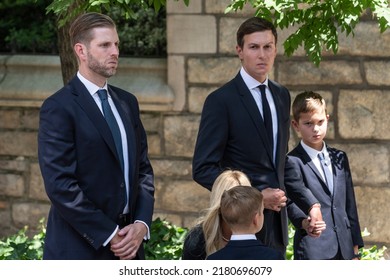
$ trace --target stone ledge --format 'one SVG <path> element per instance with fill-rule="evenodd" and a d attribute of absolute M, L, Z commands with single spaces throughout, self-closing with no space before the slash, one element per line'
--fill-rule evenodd
<path fill-rule="evenodd" d="M 29 55 L 0 55 L 0 106 L 11 107 L 40 107 L 44 99 L 49 96 L 63 86 L 60 65 L 60 60 L 58 56 Z M 168 111 L 172 110 L 174 99 L 174 93 L 167 83 L 167 60 L 160 58 L 131 58 L 121 57 L 117 74 L 109 80 L 110 84 L 120 87 L 136 95 L 142 111 Z"/>

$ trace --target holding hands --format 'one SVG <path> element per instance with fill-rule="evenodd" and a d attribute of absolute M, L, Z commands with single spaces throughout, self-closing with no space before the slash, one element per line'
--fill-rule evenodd
<path fill-rule="evenodd" d="M 321 204 L 317 203 L 313 205 L 309 211 L 309 217 L 305 219 L 302 221 L 302 225 L 303 229 L 305 229 L 309 236 L 314 237 L 319 237 L 324 230 L 326 229 L 326 225 L 324 221 L 323 220 L 321 210 Z"/>

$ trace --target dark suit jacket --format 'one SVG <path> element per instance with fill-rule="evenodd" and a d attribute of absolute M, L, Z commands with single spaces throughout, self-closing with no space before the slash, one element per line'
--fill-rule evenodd
<path fill-rule="evenodd" d="M 279 251 L 272 248 L 267 247 L 258 240 L 232 240 L 227 243 L 225 247 L 212 254 L 207 257 L 207 260 L 284 260 L 283 254 Z"/>
<path fill-rule="evenodd" d="M 293 204 L 288 206 L 289 217 L 297 229 L 294 238 L 294 259 L 329 259 L 335 256 L 339 248 L 344 259 L 352 259 L 354 254 L 352 246 L 357 245 L 363 247 L 363 243 L 358 216 L 353 184 L 347 155 L 342 151 L 327 146 L 333 169 L 334 191 L 332 196 L 326 184 L 309 156 L 303 148 L 301 143 L 289 153 L 286 162 L 285 184 L 288 196 L 296 205 Z M 306 216 L 311 204 L 316 201 L 320 202 L 322 215 L 326 225 L 326 230 L 322 232 L 320 238 L 315 238 L 308 236 L 305 230 L 301 229 L 301 224 L 302 218 Z M 297 204 L 300 208 L 296 207 Z"/>
<path fill-rule="evenodd" d="M 69 84 L 47 99 L 41 107 L 38 139 L 39 161 L 47 195 L 52 203 L 48 219 L 44 251 L 44 259 L 116 259 L 107 246 L 101 246 L 114 231 L 117 225 L 118 214 L 122 213 L 127 199 L 124 177 L 117 155 L 113 138 L 104 117 L 90 94 L 78 78 L 74 77 Z M 139 116 L 138 103 L 134 95 L 109 85 L 109 90 L 124 124 L 128 142 L 130 197 L 130 206 L 131 220 L 141 220 L 150 226 L 153 212 L 154 196 L 153 171 L 147 156 L 147 141 L 145 132 Z M 142 245 L 138 257 L 143 258 Z"/>
<path fill-rule="evenodd" d="M 206 243 L 204 234 L 203 229 L 201 224 L 199 224 L 190 230 L 186 237 L 184 241 L 183 247 L 182 258 L 184 260 L 202 260 L 206 259 Z"/>
<path fill-rule="evenodd" d="M 227 169 L 234 169 L 243 171 L 250 178 L 252 185 L 260 190 L 270 187 L 284 189 L 284 170 L 285 158 L 288 148 L 290 120 L 290 95 L 287 89 L 274 81 L 269 81 L 269 86 L 275 102 L 278 120 L 278 130 L 276 160 L 274 165 L 272 158 L 272 151 L 261 115 L 253 97 L 244 82 L 239 72 L 236 77 L 207 97 L 203 109 L 193 160 L 193 177 L 195 181 L 210 191 L 213 183 L 220 173 Z M 288 242 L 287 214 L 286 209 L 282 209 L 280 213 L 265 209 L 264 213 L 265 217 L 264 225 L 258 236 L 266 245 L 284 250 Z"/>

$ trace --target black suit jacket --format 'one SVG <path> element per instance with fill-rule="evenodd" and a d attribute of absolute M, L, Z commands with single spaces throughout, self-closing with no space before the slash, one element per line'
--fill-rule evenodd
<path fill-rule="evenodd" d="M 290 120 L 290 95 L 288 89 L 273 81 L 269 80 L 269 87 L 272 93 L 277 111 L 278 125 L 276 160 L 274 165 L 272 158 L 272 151 L 261 115 L 253 97 L 244 82 L 239 72 L 236 77 L 207 97 L 204 104 L 193 160 L 193 179 L 207 189 L 211 190 L 213 183 L 220 173 L 227 169 L 233 169 L 240 170 L 247 174 L 253 186 L 261 190 L 268 187 L 284 189 L 284 170 L 285 158 L 288 148 Z M 266 245 L 284 250 L 288 243 L 287 212 L 283 208 L 280 213 L 265 209 L 264 213 L 265 217 L 264 225 L 258 236 Z"/>
<path fill-rule="evenodd" d="M 206 242 L 202 226 L 202 224 L 198 224 L 190 230 L 187 235 L 185 239 L 183 244 L 182 259 L 185 260 L 202 260 L 206 259 L 207 254 L 206 253 Z"/>
<path fill-rule="evenodd" d="M 286 162 L 285 182 L 287 193 L 291 201 L 295 203 L 288 206 L 289 217 L 296 228 L 294 239 L 294 259 L 329 259 L 335 256 L 339 248 L 344 259 L 352 259 L 354 254 L 353 249 L 354 244 L 360 247 L 364 246 L 359 222 L 353 184 L 347 155 L 342 151 L 327 146 L 333 169 L 334 191 L 332 196 L 327 186 L 316 167 L 300 143 L 298 146 L 289 153 Z M 317 201 L 321 204 L 321 210 L 323 218 L 326 224 L 326 230 L 322 232 L 320 237 L 316 238 L 308 236 L 305 230 L 301 229 L 301 222 L 308 212 L 311 204 Z"/>
<path fill-rule="evenodd" d="M 281 252 L 272 248 L 267 247 L 258 240 L 232 240 L 227 243 L 225 247 L 212 254 L 207 257 L 207 260 L 285 260 Z"/>
<path fill-rule="evenodd" d="M 116 259 L 109 249 L 110 245 L 103 247 L 103 243 L 113 232 L 117 225 L 118 215 L 123 212 L 126 200 L 130 199 L 131 220 L 141 220 L 150 226 L 152 220 L 154 196 L 153 171 L 147 156 L 147 141 L 145 132 L 139 116 L 138 103 L 134 95 L 112 86 L 108 88 L 123 122 L 126 131 L 128 146 L 130 194 L 127 198 L 124 177 L 117 155 L 113 138 L 104 117 L 90 94 L 78 78 L 74 77 L 69 84 L 44 101 L 40 113 L 40 122 L 38 138 L 39 161 L 47 195 L 52 203 L 48 219 L 44 251 L 44 259 Z M 143 258 L 142 245 L 138 257 Z"/>

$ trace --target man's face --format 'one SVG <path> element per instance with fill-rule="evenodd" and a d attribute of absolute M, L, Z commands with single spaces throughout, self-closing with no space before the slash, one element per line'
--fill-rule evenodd
<path fill-rule="evenodd" d="M 93 39 L 87 47 L 87 65 L 90 72 L 101 76 L 105 78 L 109 78 L 115 74 L 118 65 L 119 49 L 118 47 L 119 43 L 119 39 L 115 28 L 95 28 L 94 33 Z"/>
<path fill-rule="evenodd" d="M 237 46 L 236 49 L 238 55 L 242 63 L 242 65 L 248 74 L 260 82 L 264 82 L 267 76 L 271 69 L 272 69 L 277 52 L 275 40 L 274 36 L 270 30 L 265 30 L 267 31 L 255 32 L 244 36 L 244 43 L 243 47 Z"/>

